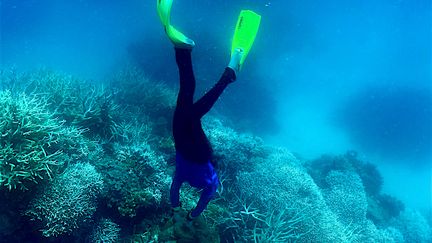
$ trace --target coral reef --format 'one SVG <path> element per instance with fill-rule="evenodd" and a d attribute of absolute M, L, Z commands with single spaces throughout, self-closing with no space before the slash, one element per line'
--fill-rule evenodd
<path fill-rule="evenodd" d="M 122 216 L 134 217 L 139 208 L 145 208 L 154 210 L 160 207 L 162 202 L 166 202 L 168 190 L 170 184 L 171 178 L 166 172 L 166 163 L 163 157 L 158 155 L 152 150 L 148 144 L 144 143 L 140 145 L 123 145 L 116 143 L 114 146 L 116 164 L 109 163 L 109 161 L 102 161 L 96 165 L 103 175 L 107 186 L 104 193 L 109 207 L 116 208 Z"/>
<path fill-rule="evenodd" d="M 325 187 L 325 177 L 329 172 L 338 170 L 343 171 L 352 171 L 358 174 L 361 179 L 365 189 L 368 195 L 375 196 L 379 194 L 382 188 L 383 180 L 375 165 L 368 162 L 364 162 L 358 159 L 356 151 L 348 151 L 346 154 L 337 156 L 328 155 L 324 155 L 317 159 L 307 162 L 304 166 L 308 169 L 308 173 L 313 177 L 315 182 L 321 187 Z"/>
<path fill-rule="evenodd" d="M 329 188 L 322 191 L 325 199 L 326 203 L 337 216 L 339 221 L 340 221 L 347 225 L 355 223 L 362 223 L 366 218 L 367 208 L 368 206 L 366 194 L 360 177 L 356 173 L 349 172 L 331 171 L 326 178 L 326 183 L 328 184 Z"/>
<path fill-rule="evenodd" d="M 164 84 L 152 81 L 137 69 L 128 67 L 110 80 L 109 90 L 101 84 L 85 82 L 64 74 L 43 69 L 36 72 L 19 73 L 14 70 L 0 72 L 0 146 L 0 202 L 3 206 L 0 212 L 0 237 L 9 242 L 51 241 L 80 242 L 162 242 L 167 241 L 192 242 L 431 242 L 431 228 L 424 215 L 406 208 L 400 200 L 382 192 L 383 179 L 375 165 L 361 160 L 353 150 L 341 155 L 324 155 L 312 161 L 305 161 L 284 148 L 277 148 L 266 145 L 262 139 L 252 134 L 241 133 L 229 127 L 221 117 L 207 116 L 202 122 L 215 151 L 213 161 L 217 166 L 220 184 L 217 195 L 201 216 L 192 222 L 185 221 L 186 213 L 195 206 L 201 192 L 186 185 L 181 190 L 182 211 L 174 217 L 171 213 L 168 196 L 174 165 L 175 150 L 171 134 L 171 122 L 175 99 L 175 92 Z"/>
<path fill-rule="evenodd" d="M 376 225 L 385 226 L 388 221 L 397 216 L 404 208 L 403 203 L 395 198 L 381 193 L 383 178 L 374 164 L 362 161 L 357 157 L 357 153 L 353 151 L 348 151 L 346 154 L 337 156 L 324 155 L 317 159 L 305 162 L 305 166 L 312 177 L 319 187 L 325 189 L 329 187 L 326 179 L 329 174 L 336 171 L 353 173 L 358 175 L 361 180 L 362 187 L 366 193 L 367 205 L 368 205 L 367 218 L 373 221 Z"/>
<path fill-rule="evenodd" d="M 10 190 L 18 188 L 24 190 L 43 179 L 51 178 L 53 174 L 63 163 L 67 161 L 67 153 L 72 154 L 72 151 L 62 152 L 73 147 L 80 147 L 72 140 L 80 135 L 80 131 L 75 128 L 67 128 L 53 116 L 53 114 L 47 111 L 44 103 L 35 97 L 29 97 L 23 93 L 19 94 L 13 94 L 9 91 L 2 91 L 0 94 L 0 135 L 2 139 L 0 141 L 0 185 L 5 186 Z"/>
<path fill-rule="evenodd" d="M 48 108 L 53 112 L 55 116 L 64 120 L 67 125 L 74 124 L 78 126 L 89 130 L 92 135 L 97 135 L 103 139 L 112 139 L 112 137 L 117 135 L 117 125 L 115 120 L 118 119 L 116 111 L 117 107 L 113 103 L 111 93 L 102 86 L 97 86 L 93 84 L 79 80 L 69 75 L 64 74 L 46 69 L 37 70 L 39 71 L 26 73 L 20 76 L 16 73 L 12 73 L 5 78 L 17 81 L 15 88 L 32 96 L 38 96 L 43 98 Z"/>
<path fill-rule="evenodd" d="M 115 101 L 119 104 L 126 106 L 136 107 L 140 107 L 142 112 L 154 118 L 158 118 L 161 116 L 166 116 L 170 117 L 175 104 L 176 94 L 166 85 L 160 82 L 153 82 L 141 71 L 135 67 L 128 67 L 115 75 L 110 82 Z"/>
<path fill-rule="evenodd" d="M 415 210 L 404 210 L 397 219 L 393 220 L 394 227 L 399 230 L 402 234 L 406 242 L 432 242 L 432 231 L 431 227 L 421 213 Z"/>
<path fill-rule="evenodd" d="M 38 194 L 30 204 L 29 209 L 24 213 L 33 220 L 40 221 L 42 234 L 46 237 L 56 237 L 63 234 L 70 233 L 84 224 L 91 219 L 92 215 L 96 212 L 97 198 L 103 188 L 103 183 L 102 176 L 95 169 L 93 165 L 78 163 L 72 165 L 62 174 L 57 176 L 51 184 L 48 184 L 41 194 Z"/>
<path fill-rule="evenodd" d="M 2 76 L 1 74 L 2 83 L 13 83 L 13 85 L 7 85 L 8 89 L 16 93 L 25 93 L 30 96 L 37 96 L 43 98 L 46 105 L 48 107 L 53 111 L 55 115 L 66 121 L 66 124 L 70 124 L 75 118 L 75 115 L 79 113 L 79 107 L 81 103 L 81 97 L 83 93 L 87 91 L 89 85 L 69 75 L 44 68 L 43 68 L 36 71 L 24 73 L 20 73 L 13 70 L 3 71 Z"/>
<path fill-rule="evenodd" d="M 90 241 L 94 243 L 115 243 L 119 241 L 120 239 L 120 226 L 115 223 L 112 220 L 103 218 L 104 219 L 100 219 L 94 228 L 93 231 L 90 236 Z"/>
<path fill-rule="evenodd" d="M 105 141 L 110 141 L 117 138 L 120 134 L 118 126 L 116 120 L 119 120 L 118 115 L 116 119 L 116 112 L 118 108 L 112 101 L 112 96 L 103 89 L 99 89 L 92 87 L 88 92 L 82 99 L 80 109 L 80 113 L 76 114 L 73 123 L 76 126 L 85 128 L 89 130 L 89 135 L 94 137 L 96 136 L 101 139 Z"/>
<path fill-rule="evenodd" d="M 219 119 L 210 116 L 204 118 L 204 128 L 214 149 L 214 160 L 222 171 L 227 171 L 234 176 L 240 171 L 251 171 L 254 167 L 254 163 L 250 162 L 255 158 L 265 156 L 266 152 L 262 139 L 250 134 L 239 134 L 231 128 L 224 126 Z"/>
<path fill-rule="evenodd" d="M 290 222 L 291 225 L 286 225 L 277 229 L 284 229 L 278 233 L 286 236 L 279 241 L 310 241 L 314 242 L 319 240 L 335 242 L 341 242 L 345 240 L 345 236 L 343 230 L 343 226 L 337 221 L 337 217 L 327 206 L 319 187 L 315 184 L 313 180 L 299 164 L 299 162 L 293 155 L 286 152 L 281 155 L 280 150 L 276 150 L 274 155 L 270 155 L 267 159 L 258 164 L 253 172 L 246 172 L 239 175 L 238 184 L 239 188 L 238 193 L 244 193 L 246 198 L 242 200 L 244 202 L 255 202 L 255 211 L 260 213 L 263 216 L 255 215 L 266 223 L 270 215 L 274 215 L 285 218 L 284 222 Z M 238 235 L 248 236 L 247 232 L 252 229 L 246 229 L 246 231 Z M 242 240 L 253 240 L 253 234 L 249 234 L 249 238 Z M 274 227 L 272 231 L 277 230 Z M 252 232 L 257 230 L 253 228 Z"/>

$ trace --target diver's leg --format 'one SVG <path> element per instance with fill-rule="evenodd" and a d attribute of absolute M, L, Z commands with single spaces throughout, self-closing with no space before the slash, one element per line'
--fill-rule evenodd
<path fill-rule="evenodd" d="M 234 70 L 236 74 L 240 71 L 242 58 L 244 54 L 243 49 L 239 48 L 236 48 L 232 54 L 230 61 L 228 65 L 228 67 L 229 67 Z"/>
<path fill-rule="evenodd" d="M 215 86 L 210 90 L 199 100 L 194 104 L 194 112 L 197 117 L 200 118 L 206 114 L 212 107 L 218 99 L 228 85 L 236 80 L 236 76 L 240 69 L 240 61 L 243 55 L 242 49 L 236 48 L 231 57 L 230 61 L 222 76 Z"/>
<path fill-rule="evenodd" d="M 187 49 L 175 48 L 176 62 L 179 70 L 180 82 L 180 87 L 178 96 L 177 101 L 177 108 L 184 108 L 191 107 L 193 103 L 193 99 L 195 88 L 196 83 L 192 65 L 191 51 L 193 50 Z"/>
<path fill-rule="evenodd" d="M 235 71 L 231 68 L 227 67 L 219 81 L 200 99 L 193 105 L 194 113 L 199 119 L 203 116 L 210 110 L 221 95 L 230 82 L 231 83 L 235 81 L 236 77 Z"/>

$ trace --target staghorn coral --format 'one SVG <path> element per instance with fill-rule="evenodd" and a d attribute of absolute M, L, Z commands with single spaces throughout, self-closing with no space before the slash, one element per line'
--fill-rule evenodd
<path fill-rule="evenodd" d="M 13 95 L 10 91 L 4 91 L 0 93 L 0 134 L 2 139 L 0 141 L 0 185 L 6 186 L 10 190 L 18 188 L 24 190 L 44 179 L 51 178 L 64 163 L 85 159 L 95 159 L 99 154 L 98 144 L 83 137 L 84 130 L 74 127 L 66 126 L 63 121 L 59 121 L 48 108 L 44 100 L 35 96 L 31 97 L 22 93 Z"/>
<path fill-rule="evenodd" d="M 120 234 L 120 228 L 118 224 L 109 219 L 103 218 L 98 221 L 92 232 L 90 236 L 90 242 L 97 243 L 114 243 L 119 242 L 120 237 L 119 232 Z"/>
<path fill-rule="evenodd" d="M 300 210 L 296 214 L 293 208 L 287 208 L 281 211 L 277 210 L 271 210 L 261 209 L 254 205 L 253 201 L 247 202 L 253 198 L 242 196 L 236 196 L 235 199 L 231 199 L 228 204 L 228 209 L 220 216 L 216 220 L 224 234 L 224 236 L 241 242 L 288 242 L 300 239 L 308 232 L 302 232 L 297 229 L 301 223 L 308 219 L 306 217 Z M 212 210 L 211 206 L 208 211 Z"/>
<path fill-rule="evenodd" d="M 78 163 L 72 165 L 62 174 L 57 176 L 52 183 L 47 185 L 44 189 L 42 193 L 37 195 L 31 202 L 28 209 L 25 213 L 32 220 L 40 222 L 42 228 L 41 230 L 44 237 L 55 237 L 72 232 L 89 221 L 96 210 L 97 204 L 96 200 L 103 188 L 103 182 L 101 174 L 98 173 L 93 166 L 87 163 Z"/>
<path fill-rule="evenodd" d="M 42 68 L 34 72 L 22 73 L 18 73 L 11 70 L 8 72 L 3 70 L 2 81 L 5 83 L 16 82 L 15 89 L 25 93 L 32 97 L 37 96 L 44 100 L 48 109 L 56 116 L 64 120 L 66 125 L 76 125 L 89 131 L 86 135 L 96 136 L 105 140 L 110 140 L 117 136 L 119 132 L 116 121 L 118 120 L 117 112 L 118 106 L 114 104 L 112 97 L 103 87 L 79 80 L 72 76 Z"/>
<path fill-rule="evenodd" d="M 114 103 L 111 96 L 102 88 L 93 87 L 82 97 L 81 106 L 80 104 L 81 111 L 75 117 L 73 123 L 74 125 L 88 129 L 90 134 L 94 137 L 100 138 L 108 142 L 119 137 L 121 132 L 117 124 L 116 120 L 119 120 L 118 116 L 116 115 L 119 107 Z"/>
<path fill-rule="evenodd" d="M 76 114 L 80 113 L 79 106 L 82 93 L 88 89 L 87 84 L 73 77 L 73 76 L 58 72 L 53 71 L 46 68 L 42 68 L 33 72 L 20 73 L 13 69 L 7 70 L 3 70 L 1 76 L 3 83 L 13 83 L 13 86 L 9 85 L 10 89 L 14 92 L 23 92 L 30 96 L 37 96 L 43 98 L 46 103 L 48 108 L 57 116 L 66 121 L 66 124 L 70 124 L 74 119 Z"/>
<path fill-rule="evenodd" d="M 57 167 L 63 163 L 63 153 L 60 146 L 64 141 L 63 137 L 77 133 L 77 130 L 68 130 L 56 119 L 47 110 L 45 104 L 35 97 L 31 98 L 24 94 L 14 95 L 9 91 L 2 91 L 0 95 L 0 185 L 5 186 L 10 190 L 18 188 L 23 190 L 27 189 L 29 185 L 36 183 L 42 179 L 51 178 Z"/>
<path fill-rule="evenodd" d="M 110 85 L 112 97 L 114 102 L 122 106 L 122 118 L 127 121 L 135 120 L 139 122 L 148 124 L 151 119 L 152 132 L 152 136 L 156 138 L 154 141 L 169 141 L 172 135 L 171 130 L 171 123 L 176 101 L 176 93 L 166 85 L 164 83 L 150 80 L 142 71 L 135 67 L 127 67 L 112 78 Z M 160 143 L 162 144 L 151 144 L 155 146 L 165 146 L 165 152 L 172 153 L 166 146 L 173 144 Z M 153 141 L 147 141 L 150 143 Z"/>
<path fill-rule="evenodd" d="M 168 88 L 168 86 L 160 82 L 151 81 L 142 71 L 135 67 L 127 67 L 122 71 L 115 75 L 111 81 L 111 86 L 114 100 L 119 104 L 121 104 L 127 107 L 139 107 L 142 113 L 150 116 L 155 119 L 159 119 L 164 117 L 170 120 L 175 104 L 176 95 L 174 91 Z"/>
<path fill-rule="evenodd" d="M 147 144 L 153 140 L 155 140 L 152 135 L 153 128 L 152 123 L 149 119 L 145 122 L 140 122 L 136 119 L 134 119 L 129 121 L 120 123 L 119 126 L 119 143 L 126 145 L 138 146 Z"/>

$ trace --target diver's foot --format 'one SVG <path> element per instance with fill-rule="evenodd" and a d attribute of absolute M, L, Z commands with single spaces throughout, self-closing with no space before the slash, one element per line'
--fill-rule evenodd
<path fill-rule="evenodd" d="M 174 45 L 176 48 L 187 49 L 191 49 L 195 46 L 195 42 L 191 39 L 176 29 L 172 26 L 168 26 L 166 29 L 166 32 L 168 37 Z"/>
<path fill-rule="evenodd" d="M 243 49 L 239 48 L 235 48 L 231 56 L 230 63 L 229 61 L 228 67 L 235 71 L 236 74 L 240 71 L 241 67 L 240 61 L 241 61 L 243 54 Z"/>
<path fill-rule="evenodd" d="M 169 38 L 176 48 L 191 49 L 195 46 L 195 45 L 194 41 L 186 36 L 171 25 L 171 11 L 173 0 L 158 0 L 157 3 L 157 10 L 161 21 L 164 27 L 166 33 Z"/>

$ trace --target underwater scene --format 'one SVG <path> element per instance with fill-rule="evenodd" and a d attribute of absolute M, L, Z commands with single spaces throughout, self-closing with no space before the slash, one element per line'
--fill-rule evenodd
<path fill-rule="evenodd" d="M 432 3 L 428 0 L 206 0 L 0 0 L 0 242 L 138 242 L 400 242 L 415 243 L 432 242 Z"/>

